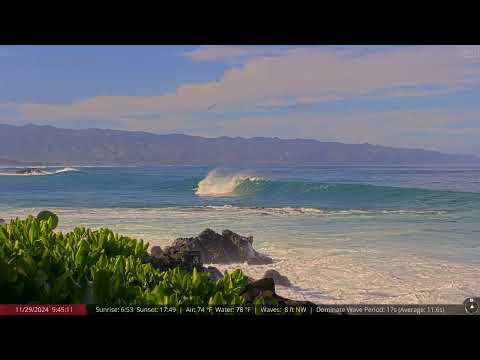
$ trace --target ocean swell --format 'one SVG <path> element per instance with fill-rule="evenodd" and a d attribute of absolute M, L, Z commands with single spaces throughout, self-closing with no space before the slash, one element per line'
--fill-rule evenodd
<path fill-rule="evenodd" d="M 382 210 L 402 212 L 406 210 L 434 211 L 448 209 L 480 209 L 480 193 L 474 193 L 411 187 L 401 187 L 385 186 L 357 183 L 326 183 L 307 181 L 300 179 L 281 180 L 277 179 L 268 179 L 241 173 L 226 175 L 214 170 L 200 181 L 195 189 L 195 194 L 200 197 L 233 197 L 231 204 L 246 207 L 283 208 L 285 212 L 293 213 L 320 212 L 316 209 L 326 209 L 347 210 L 351 215 L 352 209 L 367 209 L 381 212 Z M 211 205 L 224 205 L 213 199 Z"/>

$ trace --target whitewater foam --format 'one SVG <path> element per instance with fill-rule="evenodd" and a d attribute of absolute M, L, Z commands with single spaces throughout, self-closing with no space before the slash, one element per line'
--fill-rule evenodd
<path fill-rule="evenodd" d="M 228 175 L 222 174 L 216 169 L 209 172 L 206 177 L 199 182 L 195 192 L 196 195 L 201 196 L 233 196 L 237 195 L 237 188 L 243 183 L 247 181 L 253 182 L 262 181 L 263 179 L 258 177 L 242 174 L 236 174 Z"/>
<path fill-rule="evenodd" d="M 54 175 L 69 172 L 76 172 L 81 171 L 75 168 L 69 167 L 65 167 L 65 168 L 53 171 L 40 170 L 40 168 L 35 168 L 35 171 L 31 173 L 18 173 L 4 172 L 0 172 L 0 176 L 39 176 Z M 46 167 L 41 167 L 44 168 Z"/>
<path fill-rule="evenodd" d="M 300 215 L 323 216 L 327 217 L 344 216 L 368 216 L 391 215 L 445 215 L 446 211 L 422 210 L 363 210 L 359 209 L 339 210 L 329 210 L 316 208 L 298 207 L 239 207 L 228 204 L 224 205 L 206 205 L 201 208 L 219 211 L 233 211 L 254 213 L 258 213 L 262 215 L 276 215 L 281 216 Z"/>

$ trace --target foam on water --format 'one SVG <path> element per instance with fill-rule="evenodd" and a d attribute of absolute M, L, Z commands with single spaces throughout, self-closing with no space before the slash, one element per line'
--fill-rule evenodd
<path fill-rule="evenodd" d="M 467 297 L 480 292 L 480 282 L 475 274 L 475 267 L 462 264 L 446 263 L 419 256 L 402 256 L 372 249 L 331 248 L 321 249 L 280 249 L 273 245 L 260 248 L 275 259 L 275 263 L 270 265 L 250 266 L 244 264 L 216 265 L 221 271 L 239 269 L 253 278 L 261 278 L 267 269 L 274 269 L 287 276 L 292 283 L 292 287 L 276 286 L 279 295 L 294 299 L 311 301 L 317 303 L 457 303 L 461 303 Z"/>
<path fill-rule="evenodd" d="M 284 216 L 296 215 L 330 217 L 342 216 L 346 217 L 351 216 L 370 216 L 393 215 L 415 215 L 419 216 L 424 215 L 443 215 L 447 213 L 444 211 L 418 210 L 363 210 L 359 209 L 341 210 L 327 210 L 315 208 L 295 207 L 279 207 L 275 208 L 269 207 L 239 207 L 228 204 L 219 206 L 211 205 L 204 206 L 204 208 L 219 211 L 227 211 L 248 212 L 263 215 Z"/>

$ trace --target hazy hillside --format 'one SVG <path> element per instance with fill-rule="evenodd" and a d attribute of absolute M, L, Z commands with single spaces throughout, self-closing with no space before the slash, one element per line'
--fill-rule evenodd
<path fill-rule="evenodd" d="M 4 159 L 0 158 L 0 166 L 22 166 L 33 165 L 33 163 L 31 163 L 19 161 L 7 159 Z"/>
<path fill-rule="evenodd" d="M 182 135 L 157 135 L 148 133 L 93 129 L 79 130 L 62 129 L 49 126 L 28 125 L 20 127 L 8 125 L 0 125 L 0 158 L 11 159 L 26 162 L 37 162 L 53 164 L 197 164 L 219 165 L 236 164 L 311 164 L 334 163 L 409 163 L 413 164 L 424 163 L 468 163 L 480 161 L 478 157 L 467 155 L 450 155 L 437 152 L 417 149 L 402 149 L 364 144 L 348 144 L 297 139 L 287 140 L 275 138 L 232 138 L 228 137 L 210 138 Z"/>

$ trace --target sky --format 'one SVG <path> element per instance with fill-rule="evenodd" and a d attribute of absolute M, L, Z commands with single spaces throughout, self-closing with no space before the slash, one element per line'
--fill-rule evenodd
<path fill-rule="evenodd" d="M 33 124 L 50 125 L 66 128 L 107 128 L 151 132 L 160 134 L 179 133 L 211 137 L 221 136 L 299 138 L 429 149 L 452 153 L 480 154 L 480 46 L 219 46 L 0 46 L 0 123 L 18 125 Z"/>

